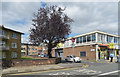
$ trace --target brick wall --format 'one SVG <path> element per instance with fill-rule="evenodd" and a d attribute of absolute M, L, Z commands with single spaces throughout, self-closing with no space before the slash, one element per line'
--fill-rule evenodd
<path fill-rule="evenodd" d="M 94 46 L 87 45 L 89 46 L 85 45 L 87 46 L 82 46 L 74 47 L 74 51 L 73 53 L 73 48 L 72 47 L 66 48 L 63 49 L 64 60 L 67 55 L 71 55 L 74 54 L 76 56 L 80 57 L 81 59 L 85 59 L 94 60 L 96 59 L 96 47 Z M 87 56 L 86 57 L 82 57 L 80 55 L 80 51 L 86 51 Z M 95 51 L 91 51 L 91 49 L 95 49 Z"/>
<path fill-rule="evenodd" d="M 61 62 L 61 58 L 49 58 L 47 59 L 33 59 L 19 60 L 3 60 L 2 64 L 3 62 L 3 67 L 7 67 L 16 66 L 27 66 L 38 65 L 49 64 L 53 64 L 60 63 Z"/>

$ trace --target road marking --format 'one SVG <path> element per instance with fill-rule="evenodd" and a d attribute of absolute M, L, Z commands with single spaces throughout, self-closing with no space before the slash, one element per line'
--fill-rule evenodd
<path fill-rule="evenodd" d="M 116 71 L 109 72 L 97 75 L 99 76 L 106 75 L 114 73 L 119 72 L 120 70 L 116 70 Z"/>
<path fill-rule="evenodd" d="M 90 65 L 86 65 L 82 67 L 69 68 L 60 69 L 50 70 L 45 71 L 47 70 L 44 71 L 34 72 L 23 73 L 13 74 L 7 74 L 10 75 L 25 75 L 35 73 L 42 73 L 51 72 L 58 71 L 69 70 L 82 68 L 88 67 Z"/>
<path fill-rule="evenodd" d="M 55 73 L 48 74 L 50 75 L 70 75 L 70 73 L 62 72 L 57 73 L 59 72 Z"/>
<path fill-rule="evenodd" d="M 98 71 L 86 69 L 81 69 L 83 70 L 79 69 L 80 70 L 74 70 L 72 71 L 81 72 L 85 74 L 91 75 L 101 73 L 101 71 Z"/>

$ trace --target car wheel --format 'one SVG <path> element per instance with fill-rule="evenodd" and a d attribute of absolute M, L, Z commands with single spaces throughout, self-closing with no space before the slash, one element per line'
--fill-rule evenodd
<path fill-rule="evenodd" d="M 75 63 L 76 62 L 74 58 L 73 62 Z"/>
<path fill-rule="evenodd" d="M 65 59 L 66 62 L 69 60 Z"/>

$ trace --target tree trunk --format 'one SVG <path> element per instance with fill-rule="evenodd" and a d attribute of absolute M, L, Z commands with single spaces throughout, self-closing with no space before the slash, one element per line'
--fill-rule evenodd
<path fill-rule="evenodd" d="M 48 54 L 49 58 L 52 58 L 52 53 L 51 55 L 52 48 L 52 44 L 49 44 L 48 47 Z"/>

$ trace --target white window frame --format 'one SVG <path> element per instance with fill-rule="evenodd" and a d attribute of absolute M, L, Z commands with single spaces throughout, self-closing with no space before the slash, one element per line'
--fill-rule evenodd
<path fill-rule="evenodd" d="M 17 39 L 17 34 L 16 33 L 12 33 L 12 38 Z"/>
<path fill-rule="evenodd" d="M 6 52 L 2 52 L 2 59 L 5 59 L 6 57 Z"/>
<path fill-rule="evenodd" d="M 18 56 L 18 52 L 12 52 L 12 58 L 17 58 Z"/>
<path fill-rule="evenodd" d="M 12 43 L 12 48 L 18 48 L 17 47 L 17 43 Z M 14 46 L 15 44 L 15 47 Z"/>

